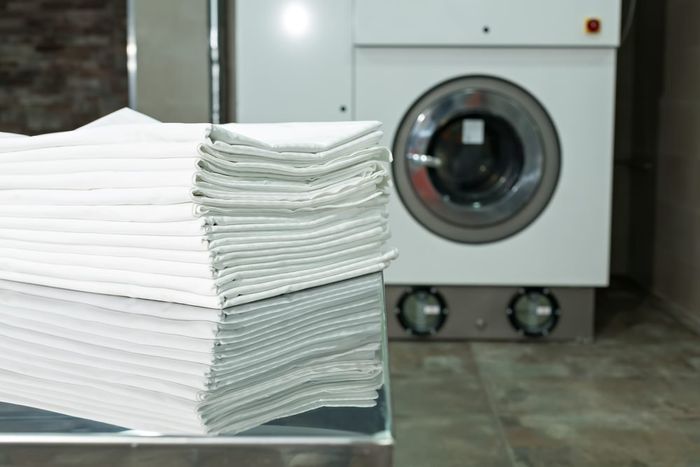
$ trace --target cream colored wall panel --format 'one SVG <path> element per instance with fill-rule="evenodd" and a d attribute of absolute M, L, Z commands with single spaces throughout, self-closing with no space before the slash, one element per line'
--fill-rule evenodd
<path fill-rule="evenodd" d="M 133 0 L 133 9 L 137 50 L 137 69 L 136 74 L 137 110 L 164 121 L 193 122 L 209 121 L 209 82 L 207 2 L 188 0 Z"/>

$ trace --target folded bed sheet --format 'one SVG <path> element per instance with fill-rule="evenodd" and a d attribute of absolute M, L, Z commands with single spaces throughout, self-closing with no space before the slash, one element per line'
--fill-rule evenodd
<path fill-rule="evenodd" d="M 71 291 L 0 280 L 0 401 L 31 406 L 128 428 L 172 434 L 236 433 L 266 422 L 321 407 L 337 406 L 361 408 L 375 406 L 378 388 L 383 384 L 381 349 L 383 309 L 381 274 L 372 274 L 333 284 L 220 310 Z"/>
<path fill-rule="evenodd" d="M 74 131 L 22 138 L 5 138 L 0 143 L 0 278 L 85 291 L 183 303 L 216 309 L 382 270 L 397 254 L 385 245 L 389 235 L 386 209 L 390 178 L 390 152 L 378 145 L 382 135 L 378 122 L 351 122 L 217 125 L 160 123 L 137 113 L 124 111 Z"/>

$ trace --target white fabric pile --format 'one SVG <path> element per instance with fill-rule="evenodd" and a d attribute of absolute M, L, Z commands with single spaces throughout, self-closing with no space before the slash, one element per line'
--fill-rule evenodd
<path fill-rule="evenodd" d="M 386 206 L 388 193 L 390 152 L 378 145 L 382 135 L 377 122 L 206 125 L 161 123 L 127 109 L 73 131 L 29 137 L 5 137 L 0 139 L 0 279 L 92 292 L 173 302 L 211 308 L 231 306 L 380 271 L 397 253 L 384 245 L 388 237 Z"/>
<path fill-rule="evenodd" d="M 375 274 L 222 310 L 78 292 L 0 280 L 0 401 L 30 406 L 134 429 L 173 434 L 235 433 L 279 418 L 326 406 L 373 407 L 383 377 L 381 352 L 383 300 L 381 273 Z"/>

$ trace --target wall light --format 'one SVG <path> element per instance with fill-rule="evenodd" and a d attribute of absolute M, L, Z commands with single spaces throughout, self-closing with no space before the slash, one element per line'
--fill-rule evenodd
<path fill-rule="evenodd" d="M 310 12 L 306 6 L 296 3 L 291 3 L 283 10 L 282 19 L 282 25 L 284 29 L 289 35 L 298 37 L 303 35 L 308 31 L 310 24 Z"/>

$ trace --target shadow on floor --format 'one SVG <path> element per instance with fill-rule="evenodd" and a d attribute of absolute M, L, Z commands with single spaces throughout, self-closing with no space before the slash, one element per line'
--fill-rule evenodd
<path fill-rule="evenodd" d="M 595 343 L 394 342 L 390 344 L 393 401 L 397 443 L 395 459 L 396 467 L 507 466 L 580 466 L 681 467 L 700 466 L 700 338 L 676 322 L 662 309 L 633 289 L 616 287 L 600 293 L 597 311 L 597 337 Z"/>

